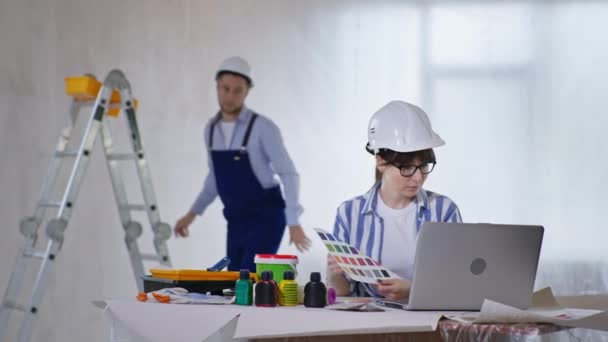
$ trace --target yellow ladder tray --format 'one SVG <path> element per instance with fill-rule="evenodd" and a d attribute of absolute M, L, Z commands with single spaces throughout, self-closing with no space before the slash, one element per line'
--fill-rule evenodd
<path fill-rule="evenodd" d="M 65 93 L 78 101 L 83 101 L 83 102 L 95 100 L 98 94 L 102 84 L 96 79 L 93 76 L 72 76 L 64 78 L 65 84 Z M 110 105 L 108 109 L 108 115 L 115 117 L 119 116 L 120 109 L 116 106 L 120 104 L 120 92 L 113 90 L 110 100 Z M 138 99 L 133 99 L 134 108 L 137 108 L 138 104 Z"/>

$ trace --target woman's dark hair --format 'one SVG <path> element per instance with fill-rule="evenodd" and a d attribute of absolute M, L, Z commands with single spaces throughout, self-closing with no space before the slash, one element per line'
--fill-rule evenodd
<path fill-rule="evenodd" d="M 420 163 L 436 163 L 436 158 L 433 149 L 427 149 L 418 151 L 410 152 L 398 152 L 386 149 L 380 149 L 377 155 L 379 156 L 387 162 L 402 165 L 412 164 L 415 159 L 419 159 Z"/>
<path fill-rule="evenodd" d="M 436 158 L 433 149 L 427 149 L 418 151 L 410 152 L 397 152 L 392 150 L 386 149 L 380 149 L 376 155 L 380 157 L 384 160 L 389 164 L 405 165 L 410 164 L 417 158 L 421 163 L 436 163 Z M 377 168 L 375 168 L 375 178 L 377 182 L 381 179 L 381 175 Z"/>

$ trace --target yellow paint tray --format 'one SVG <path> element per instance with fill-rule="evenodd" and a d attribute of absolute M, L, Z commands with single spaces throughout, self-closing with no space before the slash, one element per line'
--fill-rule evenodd
<path fill-rule="evenodd" d="M 153 277 L 157 278 L 184 281 L 182 280 L 195 281 L 234 281 L 238 280 L 240 276 L 240 272 L 234 271 L 210 271 L 194 269 L 157 269 L 153 268 L 149 270 Z M 258 278 L 256 273 L 252 272 L 250 274 L 250 279 L 257 282 Z"/>

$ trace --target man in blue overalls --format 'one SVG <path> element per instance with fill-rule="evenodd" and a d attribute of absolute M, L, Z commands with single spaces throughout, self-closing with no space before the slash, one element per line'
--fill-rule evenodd
<path fill-rule="evenodd" d="M 228 270 L 248 269 L 255 272 L 254 254 L 273 254 L 277 251 L 287 224 L 289 226 L 290 240 L 301 252 L 310 248 L 310 242 L 297 220 L 303 210 L 298 201 L 299 185 L 299 176 L 286 150 L 278 127 L 269 119 L 248 109 L 244 104 L 249 90 L 253 85 L 250 68 L 247 62 L 239 57 L 231 57 L 222 62 L 216 76 L 218 100 L 220 107 L 219 113 L 210 120 L 205 129 L 204 136 L 209 154 L 209 173 L 206 178 L 203 188 L 190 209 L 176 224 L 174 229 L 176 236 L 188 237 L 188 228 L 197 215 L 201 215 L 218 194 L 224 205 L 223 213 L 228 223 L 227 246 L 227 255 L 231 261 Z M 283 186 L 284 198 L 275 175 L 278 175 Z"/>

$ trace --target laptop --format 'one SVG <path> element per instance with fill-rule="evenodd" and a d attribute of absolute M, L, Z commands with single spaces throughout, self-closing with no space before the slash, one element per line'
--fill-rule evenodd
<path fill-rule="evenodd" d="M 485 298 L 491 300 L 525 310 L 530 306 L 544 231 L 542 226 L 488 224 L 484 223 L 452 223 L 424 222 L 418 237 L 410 295 L 407 301 L 395 301 L 379 298 L 375 299 L 376 304 L 384 306 L 409 310 L 440 310 L 479 311 Z"/>

